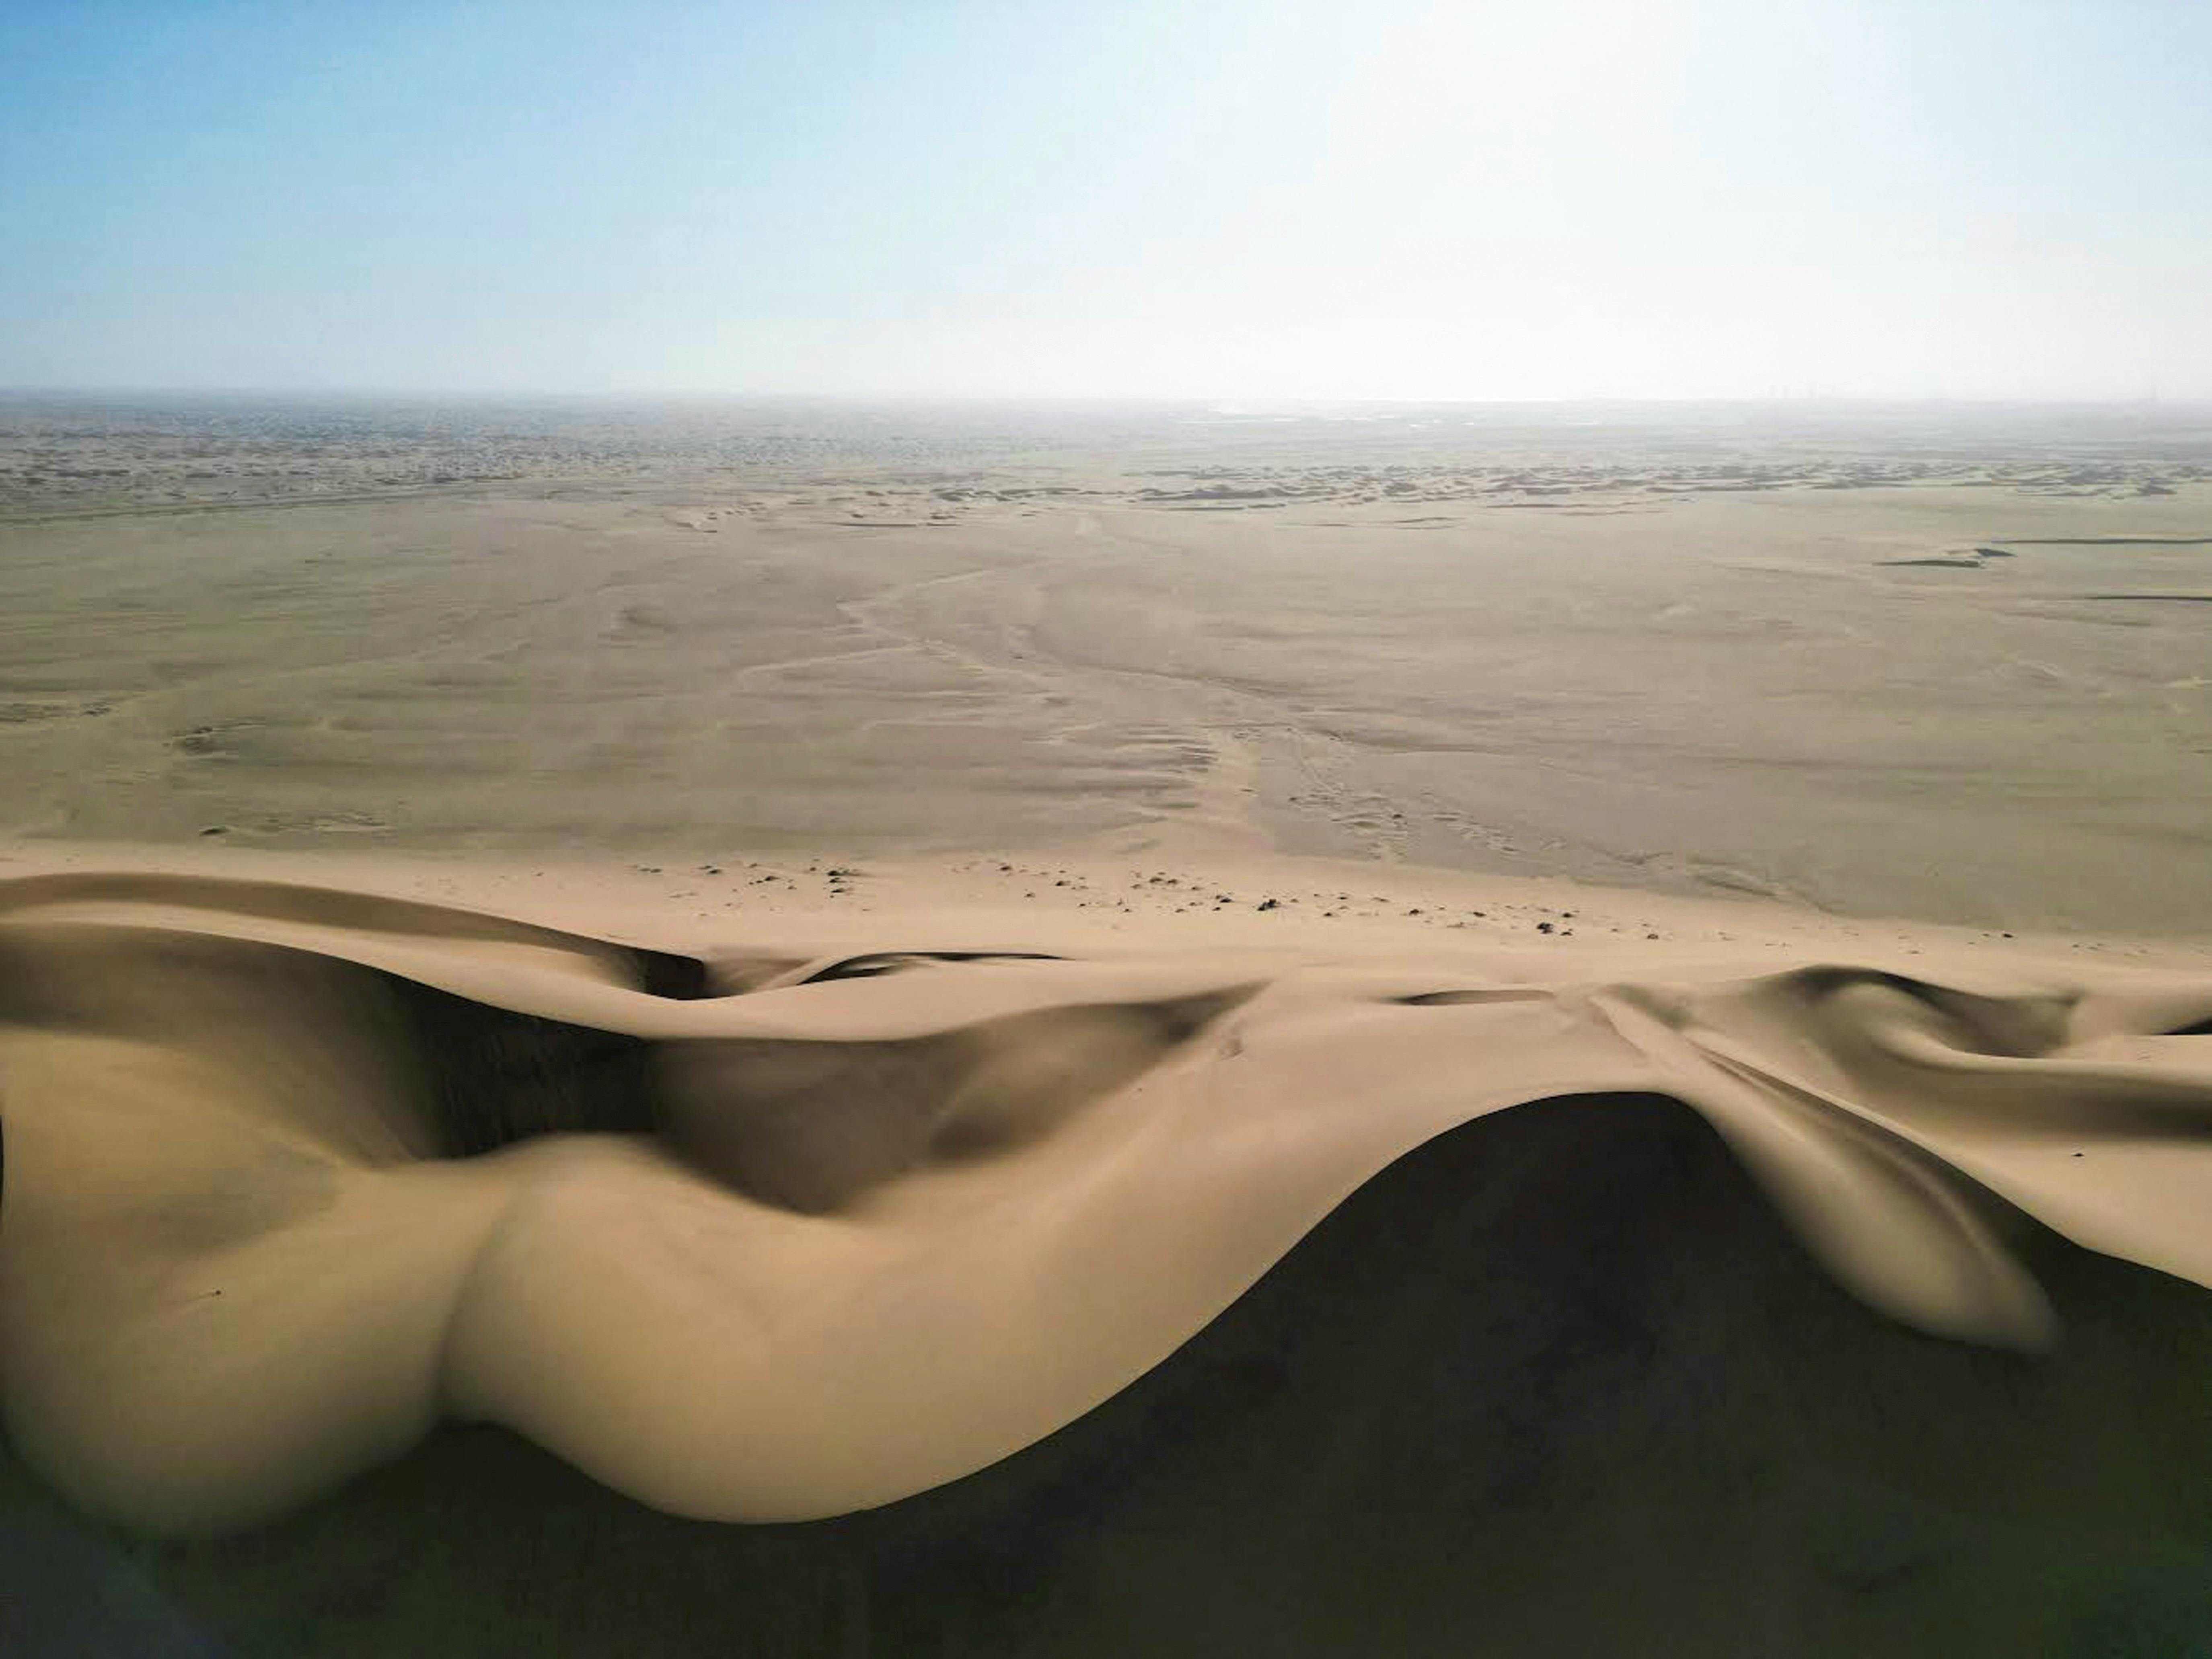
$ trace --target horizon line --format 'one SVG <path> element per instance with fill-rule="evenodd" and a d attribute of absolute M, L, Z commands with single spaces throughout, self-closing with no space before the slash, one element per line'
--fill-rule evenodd
<path fill-rule="evenodd" d="M 1594 393 L 1509 397 L 1336 395 L 1325 393 L 842 391 L 369 386 L 261 386 L 244 384 L 0 383 L 0 398 L 61 398 L 131 397 L 291 399 L 325 398 L 367 400 L 563 401 L 604 404 L 646 403 L 1019 405 L 1218 406 L 1426 408 L 1931 407 L 2212 410 L 2212 393 L 2177 397 L 2165 393 L 2034 395 L 1792 392 L 1660 395 Z"/>

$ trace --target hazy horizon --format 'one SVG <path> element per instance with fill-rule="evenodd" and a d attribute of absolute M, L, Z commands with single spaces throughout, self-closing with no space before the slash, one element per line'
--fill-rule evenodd
<path fill-rule="evenodd" d="M 1802 394 L 1624 397 L 1605 396 L 1396 398 L 1344 396 L 1154 394 L 1042 391 L 1030 392 L 931 391 L 882 392 L 822 390 L 532 388 L 484 386 L 143 384 L 0 382 L 0 399 L 89 403 L 139 398 L 185 404 L 328 403 L 492 404 L 520 408 L 572 404 L 634 409 L 811 404 L 860 409 L 893 408 L 1200 410 L 1237 416 L 1305 415 L 1323 417 L 1338 411 L 1617 412 L 1661 415 L 1701 410 L 1845 415 L 1914 412 L 2212 414 L 2212 395 L 2182 397 L 2162 395 L 1970 397 L 1932 393 L 1905 396 Z"/>
<path fill-rule="evenodd" d="M 1397 4 L 625 6 L 25 5 L 15 9 L 15 93 L 0 112 L 0 180 L 15 207 L 0 237 L 0 386 L 98 394 L 1432 404 L 2197 404 L 2212 398 L 2212 118 L 2191 66 L 2212 59 L 2212 9 L 2150 1 L 1605 3 L 1550 7 Z"/>

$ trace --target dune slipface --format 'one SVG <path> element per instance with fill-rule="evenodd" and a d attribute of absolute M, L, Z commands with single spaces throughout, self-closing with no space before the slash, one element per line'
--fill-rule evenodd
<path fill-rule="evenodd" d="M 758 1522 L 832 1516 L 902 1500 L 1008 1458 L 1100 1407 L 1207 1328 L 1355 1192 L 1414 1148 L 1505 1107 L 1559 1113 L 1575 1096 L 1663 1097 L 1698 1114 L 1832 1281 L 1893 1322 L 1954 1342 L 2034 1353 L 2064 1338 L 2027 1241 L 2044 1234 L 2203 1286 L 2212 1279 L 2212 985 L 2181 975 L 1984 960 L 1921 978 L 1842 961 L 1665 972 L 1534 977 L 1525 958 L 1331 962 L 1296 952 L 953 952 L 901 937 L 874 954 L 726 966 L 505 916 L 329 887 L 141 874 L 37 877 L 0 887 L 0 1102 L 6 1153 L 0 1292 L 7 1425 L 22 1456 L 80 1509 L 142 1533 L 213 1534 L 260 1522 L 406 1450 L 445 1419 L 504 1424 L 616 1491 L 678 1516 Z"/>

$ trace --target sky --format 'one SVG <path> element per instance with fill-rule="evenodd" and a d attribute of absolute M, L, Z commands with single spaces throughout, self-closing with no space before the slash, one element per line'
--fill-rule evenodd
<path fill-rule="evenodd" d="M 745 3 L 0 0 L 0 386 L 1251 399 L 1835 398 L 2212 399 L 2212 8 L 2203 0 L 925 0 Z"/>

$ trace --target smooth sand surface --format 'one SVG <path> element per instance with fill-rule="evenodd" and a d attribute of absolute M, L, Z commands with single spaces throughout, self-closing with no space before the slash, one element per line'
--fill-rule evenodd
<path fill-rule="evenodd" d="M 748 472 L 744 486 L 646 467 L 354 502 L 148 501 L 147 471 L 0 526 L 15 838 L 0 854 L 0 1368 L 10 1651 L 1006 1653 L 2184 1653 L 2212 1630 L 2212 959 L 2203 850 L 2204 483 L 2165 459 L 2043 464 L 2000 453 L 1853 461 L 1825 441 L 1791 459 L 1513 456 L 1455 472 L 1407 436 L 1340 468 L 1278 435 L 1125 461 Z"/>
<path fill-rule="evenodd" d="M 1049 899 L 991 905 L 1000 860 L 848 870 L 744 865 L 718 874 L 224 852 L 94 849 L 16 855 L 0 894 L 7 1250 L 0 1258 L 8 1423 L 20 1455 L 80 1510 L 143 1534 L 189 1536 L 263 1526 L 412 1449 L 445 1422 L 502 1425 L 654 1510 L 717 1522 L 795 1522 L 876 1509 L 935 1540 L 928 1492 L 1004 1466 L 1018 1488 L 1116 1419 L 1098 1410 L 1157 1369 L 1204 1368 L 1209 1331 L 1380 1174 L 1410 1158 L 1446 1169 L 1386 1231 L 1425 1315 L 1564 1328 L 1498 1374 L 1486 1345 L 1442 1341 L 1459 1386 L 1589 1469 L 1546 1503 L 1582 1528 L 1727 1496 L 1650 1490 L 1648 1411 L 1581 1397 L 1637 1390 L 1679 1287 L 1582 1266 L 1547 1292 L 1529 1264 L 1626 1227 L 1723 1299 L 1662 1342 L 1714 1364 L 1681 1431 L 1738 1443 L 1743 1390 L 1805 1389 L 1814 1417 L 1874 1327 L 1919 1334 L 1894 1382 L 1903 1441 L 1938 1431 L 1915 1391 L 1993 1418 L 1929 1488 L 1939 1511 L 2012 1492 L 2056 1530 L 2023 1554 L 1976 1534 L 1975 1596 L 2081 1534 L 2114 1557 L 1990 1626 L 1931 1590 L 1892 1604 L 1911 1629 L 2036 1630 L 2092 1613 L 2205 1523 L 2203 1392 L 2212 1269 L 2212 951 L 1811 918 L 1786 908 L 1421 872 L 1422 907 L 1370 890 L 1364 915 L 1323 915 L 1363 866 L 1282 858 L 1151 871 L 1100 859 L 1037 866 Z M 1735 1287 L 1798 1259 L 1792 1303 L 1825 1280 L 1865 1311 L 1740 1374 L 1753 1315 Z M 1267 1390 L 1295 1396 L 1362 1328 L 1332 1291 L 1278 1310 Z M 1534 1634 L 1578 1626 L 1522 1593 L 1473 1595 L 1428 1583 L 1413 1648 L 1497 1605 Z M 532 1620 L 457 1632 L 488 1609 L 466 1595 L 407 1614 L 426 1639 L 520 1651 Z M 1416 1594 L 1373 1563 L 1281 1636 L 1294 1651 L 1381 1594 Z M 1358 1381 L 1424 1419 L 1436 1410 L 1400 1328 Z M 2082 1253 L 2141 1273 L 2155 1314 L 2080 1306 Z M 1442 1484 L 1442 1528 L 1516 1454 L 1486 1440 Z M 2014 1356 L 1978 1405 L 1942 1378 L 1952 1349 Z M 1316 1424 L 1308 1440 L 1244 1453 L 1304 1465 L 1364 1455 Z M 1048 1620 L 1024 1638 L 1039 1651 L 1113 1651 L 1110 1642 Z M 1247 1634 L 1279 1616 L 1218 1584 L 1209 1616 Z M 977 1640 L 1018 1612 L 950 1587 Z M 681 907 L 716 882 L 762 893 L 704 918 Z M 1559 1115 L 1561 1133 L 1514 1129 L 1495 1169 L 1488 1122 Z M 331 1641 L 400 1640 L 390 1619 L 316 1627 Z M 1706 1552 L 1641 1541 L 1630 1577 Z M 1678 1187 L 1743 1180 L 1707 1214 Z M 1667 1613 L 1735 1629 L 1742 1603 Z M 1216 1469 L 1225 1505 L 1272 1489 Z M 2094 1455 L 2044 1443 L 2100 1425 Z M 917 1594 L 903 1617 L 950 1616 Z"/>
<path fill-rule="evenodd" d="M 2212 818 L 2211 438 L 1877 428 L 1455 427 L 1416 420 L 1239 424 L 979 436 L 953 427 L 932 447 L 862 432 L 760 433 L 723 465 L 674 416 L 625 450 L 591 429 L 562 473 L 433 484 L 396 471 L 381 497 L 260 505 L 212 469 L 259 460 L 262 488 L 353 494 L 378 453 L 437 455 L 424 479 L 489 473 L 521 441 L 485 416 L 472 444 L 394 418 L 382 434 L 308 424 L 272 459 L 268 431 L 200 433 L 209 480 L 177 473 L 164 428 L 17 428 L 22 454 L 81 453 L 77 477 L 21 485 L 0 526 L 0 833 L 92 840 L 185 839 L 207 830 L 246 845 L 867 854 L 1101 845 L 1139 855 L 1164 832 L 1213 820 L 1251 847 L 1668 890 L 1766 893 L 1848 914 L 2202 937 L 2212 922 L 2202 829 Z"/>

